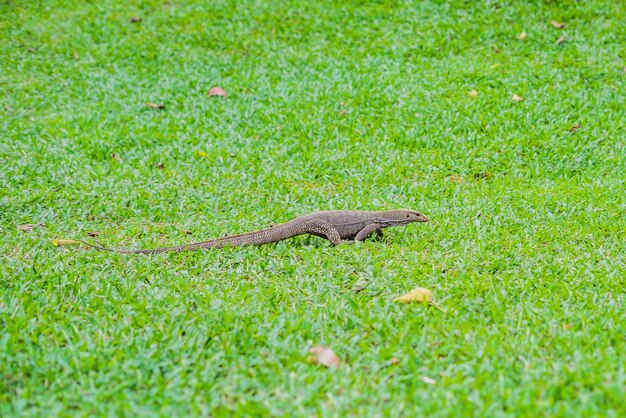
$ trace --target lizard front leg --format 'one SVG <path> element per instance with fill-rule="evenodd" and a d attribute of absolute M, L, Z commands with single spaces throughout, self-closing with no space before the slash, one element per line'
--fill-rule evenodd
<path fill-rule="evenodd" d="M 341 244 L 342 240 L 340 235 L 336 228 L 326 221 L 324 220 L 318 219 L 308 221 L 306 227 L 306 232 L 310 234 L 324 237 L 328 239 L 334 246 Z"/>
<path fill-rule="evenodd" d="M 381 234 L 382 236 L 382 231 L 379 224 L 368 224 L 360 231 L 359 231 L 355 237 L 355 241 L 361 241 L 365 240 L 368 236 L 375 232 L 380 236 Z"/>

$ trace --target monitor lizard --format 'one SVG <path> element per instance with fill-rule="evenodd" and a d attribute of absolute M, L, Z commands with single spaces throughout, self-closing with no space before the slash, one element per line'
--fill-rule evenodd
<path fill-rule="evenodd" d="M 307 233 L 313 235 L 326 238 L 334 245 L 339 245 L 345 240 L 363 241 L 374 232 L 382 236 L 382 228 L 405 225 L 415 222 L 427 222 L 428 218 L 419 212 L 407 209 L 396 209 L 398 210 L 374 211 L 337 210 L 320 211 L 298 217 L 288 222 L 257 231 L 223 237 L 206 241 L 170 247 L 140 250 L 124 250 L 105 248 L 82 241 L 85 245 L 95 249 L 127 254 L 149 254 L 211 248 L 221 248 L 227 246 L 261 245 L 280 241 Z"/>

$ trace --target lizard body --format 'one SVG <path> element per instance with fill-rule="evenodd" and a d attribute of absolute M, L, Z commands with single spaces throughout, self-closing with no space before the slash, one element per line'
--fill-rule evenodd
<path fill-rule="evenodd" d="M 223 237 L 206 241 L 178 246 L 144 250 L 119 250 L 106 248 L 83 242 L 90 247 L 100 250 L 129 254 L 147 254 L 213 248 L 221 248 L 227 246 L 261 245 L 276 242 L 307 233 L 313 235 L 326 238 L 334 245 L 339 245 L 344 240 L 364 241 L 372 233 L 382 234 L 382 229 L 389 227 L 404 225 L 415 222 L 428 222 L 428 217 L 416 211 L 405 209 L 383 211 L 352 211 L 348 210 L 332 211 L 320 211 L 298 217 L 290 221 L 262 230 Z"/>

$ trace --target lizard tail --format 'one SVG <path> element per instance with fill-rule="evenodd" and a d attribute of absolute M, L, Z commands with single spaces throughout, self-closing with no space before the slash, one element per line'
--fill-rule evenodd
<path fill-rule="evenodd" d="M 215 240 L 206 241 L 202 242 L 170 247 L 165 247 L 153 249 L 137 250 L 114 249 L 110 248 L 103 247 L 81 240 L 78 241 L 82 243 L 89 247 L 97 250 L 117 253 L 128 254 L 150 254 L 170 252 L 177 252 L 191 250 L 199 248 L 210 248 L 215 242 Z"/>

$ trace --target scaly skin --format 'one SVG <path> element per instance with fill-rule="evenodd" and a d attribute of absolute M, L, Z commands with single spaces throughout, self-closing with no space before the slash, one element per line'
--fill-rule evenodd
<path fill-rule="evenodd" d="M 382 229 L 390 227 L 406 225 L 415 222 L 427 222 L 428 218 L 419 212 L 407 209 L 398 209 L 385 211 L 320 211 L 298 217 L 290 221 L 262 230 L 219 238 L 207 241 L 178 246 L 145 250 L 119 250 L 100 247 L 83 241 L 87 246 L 100 250 L 128 254 L 148 254 L 168 252 L 176 252 L 199 249 L 218 248 L 229 246 L 261 245 L 276 242 L 307 233 L 328 239 L 335 245 L 339 245 L 345 240 L 363 241 L 373 233 L 382 234 Z"/>

